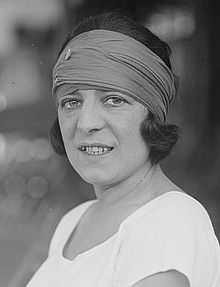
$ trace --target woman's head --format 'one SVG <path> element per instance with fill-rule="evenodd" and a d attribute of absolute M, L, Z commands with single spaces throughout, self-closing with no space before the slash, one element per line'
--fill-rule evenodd
<path fill-rule="evenodd" d="M 125 40 L 135 39 L 134 46 L 138 40 L 137 50 L 134 51 L 134 58 L 126 57 L 128 68 L 124 65 L 123 58 L 114 58 L 114 52 L 123 53 L 123 48 L 126 49 L 125 45 L 120 51 L 120 45 L 116 47 L 117 51 L 114 51 L 114 43 L 111 51 L 114 63 L 104 66 L 104 71 L 100 76 L 103 82 L 103 74 L 109 75 L 109 80 L 102 88 L 94 84 L 94 78 L 92 86 L 89 76 L 87 81 L 85 80 L 87 76 L 85 72 L 87 67 L 89 58 L 85 62 L 85 68 L 83 71 L 84 83 L 79 85 L 71 85 L 71 81 L 62 77 L 62 69 L 58 77 L 62 84 L 58 87 L 54 79 L 54 86 L 56 89 L 55 95 L 61 95 L 68 94 L 71 90 L 82 90 L 83 96 L 85 96 L 87 91 L 104 90 L 104 93 L 112 91 L 119 92 L 125 97 L 130 97 L 135 105 L 143 108 L 147 111 L 145 115 L 141 114 L 139 125 L 140 139 L 139 143 L 144 142 L 146 148 L 144 153 L 149 161 L 153 164 L 157 163 L 168 155 L 173 146 L 177 140 L 177 127 L 173 125 L 168 125 L 165 120 L 169 103 L 174 96 L 174 86 L 170 62 L 170 50 L 167 44 L 162 41 L 148 30 L 130 19 L 117 13 L 107 13 L 101 15 L 90 17 L 79 24 L 69 37 L 60 51 L 60 55 L 63 56 L 63 61 L 68 61 L 69 59 L 76 50 L 74 44 L 69 45 L 76 36 L 81 37 L 81 34 L 88 36 L 85 32 L 92 31 L 104 32 L 106 37 L 105 31 L 119 32 L 112 35 L 120 38 L 120 33 L 125 36 Z M 59 116 L 60 123 L 56 120 L 51 130 L 51 142 L 56 151 L 60 154 L 67 154 L 64 145 L 66 138 L 61 135 L 60 126 L 62 121 Z M 140 69 L 142 63 L 139 60 L 139 71 L 135 71 L 136 63 L 132 64 L 131 60 L 135 60 L 142 52 L 143 44 L 147 49 L 147 57 L 150 53 L 149 59 L 150 71 L 149 73 L 147 64 Z M 97 35 L 102 38 L 101 34 L 92 34 L 93 32 L 88 34 L 92 40 L 92 44 L 97 45 Z M 78 64 L 88 56 L 91 57 L 89 53 L 83 55 L 80 62 L 73 62 Z M 134 130 L 138 121 L 133 123 L 128 121 L 127 125 L 132 125 Z M 134 145 L 133 149 L 134 157 L 138 147 Z M 147 86 L 148 98 L 145 98 L 146 90 L 142 88 Z M 71 68 L 71 60 L 66 71 Z M 98 76 L 96 70 L 94 70 L 94 77 Z M 119 66 L 114 66 L 115 62 L 119 62 Z M 118 75 L 122 66 L 121 77 Z M 132 66 L 132 72 L 127 70 Z M 118 89 L 114 88 L 117 84 L 120 88 Z M 140 86 L 135 87 L 136 81 Z M 129 86 L 130 91 L 124 90 Z M 62 135 L 64 129 L 61 125 Z M 105 50 L 102 50 L 104 55 L 105 58 Z M 135 136 L 132 132 L 130 136 Z M 124 74 L 125 69 L 128 73 Z M 92 36 L 96 37 L 94 41 Z M 109 82 L 113 84 L 108 86 Z M 139 97 L 136 96 L 139 91 Z M 131 126 L 129 131 L 133 130 Z M 134 140 L 130 137 L 131 142 Z M 80 73 L 76 76 L 80 77 Z M 89 99 L 85 97 L 82 99 Z M 134 109 L 135 113 L 138 112 Z"/>
<path fill-rule="evenodd" d="M 143 139 L 140 133 L 140 126 L 148 112 L 144 106 L 131 97 L 115 91 L 103 90 L 78 90 L 71 94 L 65 95 L 63 89 L 57 92 L 58 117 L 66 152 L 69 160 L 72 165 L 85 181 L 98 185 L 111 185 L 122 180 L 127 178 L 141 170 L 146 170 L 146 165 L 150 166 L 147 160 L 149 152 Z"/>

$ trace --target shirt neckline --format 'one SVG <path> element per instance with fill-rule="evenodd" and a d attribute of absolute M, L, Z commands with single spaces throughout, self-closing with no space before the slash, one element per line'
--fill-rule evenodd
<path fill-rule="evenodd" d="M 135 218 L 141 215 L 142 213 L 146 208 L 146 206 L 148 210 L 152 205 L 166 197 L 171 195 L 172 194 L 182 194 L 188 196 L 185 192 L 176 190 L 171 190 L 160 195 L 149 201 L 138 208 L 124 219 L 120 224 L 118 230 L 112 235 L 100 243 L 92 247 L 87 250 L 82 252 L 77 255 L 72 259 L 70 259 L 64 256 L 64 247 L 68 241 L 69 237 L 79 222 L 81 218 L 85 213 L 91 205 L 98 201 L 98 199 L 90 200 L 87 203 L 83 211 L 80 215 L 75 222 L 72 230 L 67 236 L 67 240 L 65 240 L 65 242 L 62 246 L 60 254 L 63 261 L 65 261 L 68 263 L 72 263 L 72 264 L 79 260 L 79 258 L 85 257 L 91 253 L 95 252 L 96 249 L 100 248 L 105 245 L 111 241 L 120 234 L 123 227 Z"/>

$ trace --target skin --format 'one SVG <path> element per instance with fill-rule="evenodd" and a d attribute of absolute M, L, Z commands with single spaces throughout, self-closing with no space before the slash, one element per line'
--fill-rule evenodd
<path fill-rule="evenodd" d="M 132 286 L 133 287 L 190 287 L 190 285 L 188 279 L 182 273 L 178 272 L 175 270 L 170 270 L 166 272 L 161 272 L 145 278 Z"/>
<path fill-rule="evenodd" d="M 148 112 L 145 107 L 130 97 L 114 92 L 90 90 L 82 90 L 74 93 L 74 95 L 64 95 L 58 91 L 57 96 L 59 122 L 64 143 L 68 158 L 73 167 L 85 181 L 93 185 L 97 198 L 103 201 L 116 201 L 120 197 L 129 189 L 136 184 L 151 167 L 148 157 L 149 152 L 144 141 L 140 135 L 140 124 L 146 116 Z M 80 143 L 91 142 L 97 142 L 109 145 L 114 147 L 113 151 L 103 157 L 99 157 L 87 156 L 77 149 Z"/>
<path fill-rule="evenodd" d="M 65 89 L 58 89 L 56 96 L 58 111 L 58 117 L 62 135 L 67 155 L 70 162 L 73 167 L 85 181 L 93 185 L 98 201 L 96 205 L 96 215 L 99 214 L 99 218 L 104 218 L 109 210 L 110 215 L 113 213 L 109 206 L 118 206 L 118 211 L 122 205 L 121 210 L 125 210 L 126 203 L 143 204 L 148 201 L 159 195 L 161 191 L 165 192 L 173 188 L 178 189 L 163 173 L 158 166 L 152 166 L 149 160 L 149 151 L 140 133 L 140 126 L 142 122 L 146 117 L 148 112 L 144 106 L 128 96 L 115 91 L 93 90 L 78 90 L 73 93 L 65 92 Z M 184 275 L 171 269 L 170 271 L 157 273 L 152 276 L 147 277 L 135 284 L 133 287 L 155 287 L 159 286 L 168 287 L 189 287 L 188 281 Z M 89 156 L 78 149 L 79 145 L 83 143 L 96 143 L 98 142 L 115 148 L 104 156 Z M 146 186 L 150 187 L 146 193 Z"/>

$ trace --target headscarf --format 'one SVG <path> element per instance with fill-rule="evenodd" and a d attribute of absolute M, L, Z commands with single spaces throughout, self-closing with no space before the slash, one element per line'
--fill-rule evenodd
<path fill-rule="evenodd" d="M 115 90 L 130 96 L 147 107 L 160 121 L 165 121 L 169 106 L 175 97 L 175 92 L 176 94 L 174 75 L 171 70 L 162 59 L 142 43 L 127 35 L 118 32 L 107 30 L 98 29 L 82 33 L 73 38 L 64 49 L 58 59 L 53 70 L 53 94 L 55 94 L 58 87 L 65 84 L 69 84 L 69 93 L 77 89 L 100 89 Z"/>

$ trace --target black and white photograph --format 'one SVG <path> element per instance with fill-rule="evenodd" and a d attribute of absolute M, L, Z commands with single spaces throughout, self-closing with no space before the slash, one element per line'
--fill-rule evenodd
<path fill-rule="evenodd" d="M 0 0 L 0 287 L 220 287 L 220 105 L 219 86 L 220 64 L 219 11 L 216 0 L 5 0 Z"/>

